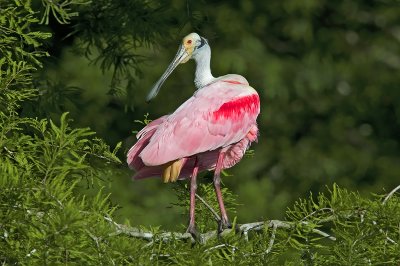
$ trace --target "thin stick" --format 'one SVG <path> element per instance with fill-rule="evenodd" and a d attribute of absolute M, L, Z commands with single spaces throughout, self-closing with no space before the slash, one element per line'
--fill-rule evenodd
<path fill-rule="evenodd" d="M 197 198 L 208 208 L 213 215 L 215 220 L 218 222 L 222 221 L 221 220 L 220 216 L 218 214 L 204 199 L 196 193 L 195 195 L 196 197 Z"/>
<path fill-rule="evenodd" d="M 324 237 L 328 238 L 333 241 L 336 241 L 336 238 L 330 235 L 329 234 L 318 229 L 314 229 L 316 228 L 312 229 L 311 231 Z M 310 223 L 306 222 L 302 221 L 304 222 L 301 222 L 301 224 L 307 225 Z"/>
<path fill-rule="evenodd" d="M 335 241 L 336 241 L 336 238 L 318 229 L 312 229 L 313 232 L 320 235 L 330 239 L 330 240 Z"/>
<path fill-rule="evenodd" d="M 400 189 L 400 185 L 399 185 L 395 188 L 387 195 L 382 203 L 382 205 L 385 205 L 388 200 L 395 194 L 393 193 L 397 193 L 395 192 Z"/>

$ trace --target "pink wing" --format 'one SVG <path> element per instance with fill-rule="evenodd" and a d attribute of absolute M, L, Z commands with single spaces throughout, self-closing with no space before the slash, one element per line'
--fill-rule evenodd
<path fill-rule="evenodd" d="M 221 80 L 199 90 L 173 113 L 162 122 L 148 141 L 147 145 L 139 154 L 145 165 L 150 166 L 160 165 L 180 158 L 189 157 L 192 155 L 221 148 L 237 142 L 244 138 L 256 123 L 256 119 L 259 113 L 260 106 L 257 92 L 246 84 L 228 80 Z"/>
<path fill-rule="evenodd" d="M 166 120 L 168 116 L 166 115 L 154 120 L 148 124 L 139 132 L 138 132 L 136 136 L 138 139 L 134 146 L 132 146 L 128 152 L 127 157 L 127 162 L 130 168 L 135 170 L 138 171 L 142 168 L 143 168 L 144 164 L 140 158 L 139 157 L 140 152 L 148 145 L 150 139 L 160 124 L 161 124 Z"/>
<path fill-rule="evenodd" d="M 182 160 L 184 160 L 183 167 L 180 172 L 179 179 L 188 178 L 192 173 L 195 166 L 195 161 L 199 168 L 199 172 L 206 170 L 211 170 L 215 169 L 216 163 L 221 149 L 216 150 L 204 152 L 191 157 L 186 157 Z M 256 141 L 258 132 L 257 126 L 253 126 L 247 136 L 240 141 L 236 143 L 229 146 L 224 152 L 226 153 L 223 162 L 222 169 L 226 169 L 233 166 L 243 158 L 245 152 L 252 142 Z M 137 171 L 133 178 L 136 179 L 141 179 L 151 177 L 156 177 L 161 176 L 164 169 L 164 165 L 152 166 L 146 166 L 142 163 L 143 167 L 137 170 Z"/>

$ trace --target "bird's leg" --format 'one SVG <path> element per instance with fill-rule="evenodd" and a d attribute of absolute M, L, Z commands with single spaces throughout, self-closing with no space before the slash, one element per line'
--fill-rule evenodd
<path fill-rule="evenodd" d="M 222 196 L 220 184 L 221 182 L 220 174 L 222 169 L 223 159 L 225 154 L 224 152 L 220 152 L 218 158 L 214 175 L 214 186 L 216 195 L 220 209 L 221 215 L 221 222 L 220 220 L 218 231 L 221 232 L 226 228 L 231 228 L 232 226 L 228 218 L 224 204 Z"/>
<path fill-rule="evenodd" d="M 198 169 L 197 158 L 196 156 L 193 171 L 191 176 L 190 189 L 190 206 L 189 215 L 190 213 L 189 225 L 187 229 L 187 233 L 188 231 L 195 239 L 199 239 L 199 234 L 196 228 L 195 223 L 195 198 L 197 186 L 197 180 Z"/>

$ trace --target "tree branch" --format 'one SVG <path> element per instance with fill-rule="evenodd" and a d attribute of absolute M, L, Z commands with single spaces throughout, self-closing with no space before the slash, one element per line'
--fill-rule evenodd
<path fill-rule="evenodd" d="M 132 237 L 149 241 L 167 241 L 172 239 L 189 241 L 195 243 L 196 241 L 190 233 L 169 232 L 155 233 L 132 227 L 116 223 L 109 217 L 104 217 L 104 219 L 114 226 L 117 231 L 111 235 L 117 235 L 124 234 Z M 290 229 L 295 227 L 297 223 L 277 220 L 269 220 L 264 222 L 255 222 L 238 225 L 238 232 L 248 240 L 248 232 L 253 231 L 261 231 L 266 228 L 272 228 L 273 230 L 270 243 L 268 250 L 270 251 L 274 242 L 274 236 L 277 229 L 281 228 L 286 229 Z M 217 230 L 207 232 L 200 235 L 200 242 L 204 243 L 219 236 L 224 237 L 235 231 L 235 229 L 226 229 L 219 235 Z M 318 229 L 312 229 L 311 231 L 316 234 L 321 235 L 335 242 L 336 238 Z M 300 222 L 304 225 L 307 225 L 307 222 Z"/>
<path fill-rule="evenodd" d="M 277 225 L 275 224 L 274 223 L 271 235 L 269 244 L 267 250 L 266 249 L 266 254 L 270 253 L 272 249 L 275 239 L 275 237 L 277 229 Z"/>
<path fill-rule="evenodd" d="M 385 205 L 388 200 L 394 195 L 394 193 L 400 189 L 400 185 L 399 185 L 391 191 L 385 198 L 382 203 L 382 205 Z"/>

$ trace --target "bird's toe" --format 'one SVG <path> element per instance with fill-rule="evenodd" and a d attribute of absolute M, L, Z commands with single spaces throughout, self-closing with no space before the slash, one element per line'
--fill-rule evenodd
<path fill-rule="evenodd" d="M 192 225 L 189 225 L 186 231 L 186 232 L 191 234 L 194 239 L 198 242 L 202 241 L 201 240 L 201 235 L 199 231 L 197 230 L 196 226 Z"/>
<path fill-rule="evenodd" d="M 229 220 L 220 220 L 218 223 L 218 232 L 220 233 L 224 231 L 226 229 L 231 229 L 232 227 L 232 225 Z"/>
<path fill-rule="evenodd" d="M 233 229 L 233 225 L 232 224 L 229 220 L 222 220 L 218 222 L 218 233 L 221 234 L 224 230 L 229 229 Z M 239 232 L 240 232 L 240 228 L 239 225 L 235 224 L 234 228 L 236 233 Z"/>

